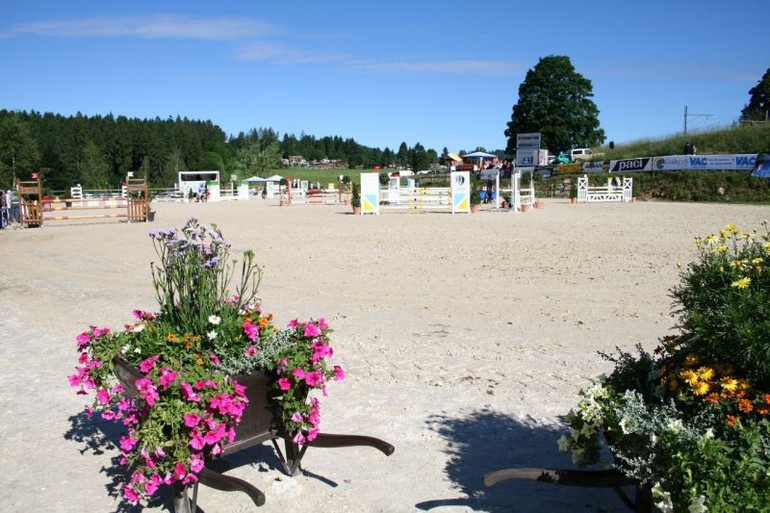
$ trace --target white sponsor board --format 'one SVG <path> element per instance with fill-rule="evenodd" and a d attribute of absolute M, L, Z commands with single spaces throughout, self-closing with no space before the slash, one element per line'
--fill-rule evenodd
<path fill-rule="evenodd" d="M 539 155 L 541 139 L 541 133 L 524 133 L 522 134 L 517 134 L 517 145 L 516 160 L 518 166 L 535 166 Z"/>
<path fill-rule="evenodd" d="M 756 161 L 756 154 L 713 154 L 709 155 L 678 155 L 616 160 L 610 161 L 610 173 L 653 171 L 701 170 L 741 170 L 752 171 Z"/>

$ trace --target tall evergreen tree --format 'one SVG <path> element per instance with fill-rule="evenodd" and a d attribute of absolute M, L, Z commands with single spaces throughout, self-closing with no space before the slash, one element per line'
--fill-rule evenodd
<path fill-rule="evenodd" d="M 80 162 L 80 182 L 84 189 L 105 189 L 109 187 L 109 166 L 100 149 L 93 140 L 89 139 L 85 143 L 82 152 L 82 158 Z"/>
<path fill-rule="evenodd" d="M 517 134 L 537 132 L 541 133 L 541 140 L 552 153 L 575 147 L 587 147 L 601 144 L 606 138 L 598 119 L 598 109 L 591 99 L 593 95 L 591 82 L 575 71 L 568 56 L 548 56 L 540 59 L 537 65 L 527 72 L 525 79 L 518 89 L 518 102 L 513 106 L 511 120 L 503 134 L 508 138 L 507 151 L 510 155 L 515 151 Z"/>

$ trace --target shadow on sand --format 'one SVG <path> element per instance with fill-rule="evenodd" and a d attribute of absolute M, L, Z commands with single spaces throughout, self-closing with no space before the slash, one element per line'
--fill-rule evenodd
<path fill-rule="evenodd" d="M 580 488 L 525 481 L 508 481 L 487 489 L 482 482 L 482 474 L 510 467 L 561 468 L 574 468 L 569 457 L 559 453 L 557 443 L 564 430 L 558 426 L 543 424 L 531 418 L 514 418 L 484 408 L 461 418 L 435 414 L 426 421 L 428 427 L 446 440 L 446 452 L 449 456 L 444 472 L 458 492 L 458 497 L 426 501 L 416 504 L 416 508 L 425 511 L 444 507 L 468 511 L 505 512 L 620 512 L 629 511 L 610 489 Z"/>
<path fill-rule="evenodd" d="M 118 499 L 122 496 L 122 487 L 128 478 L 125 467 L 120 464 L 121 457 L 119 447 L 120 438 L 126 434 L 126 430 L 121 424 L 103 419 L 97 411 L 90 416 L 84 412 L 70 417 L 71 428 L 64 434 L 64 438 L 80 444 L 80 454 L 102 455 L 111 453 L 110 466 L 101 468 L 101 473 L 107 477 L 106 490 L 110 497 Z M 260 473 L 275 471 L 285 473 L 282 462 L 270 444 L 263 444 L 254 446 L 223 458 L 207 463 L 207 467 L 223 473 L 242 466 L 250 466 Z M 147 502 L 146 507 L 157 508 L 170 512 L 174 511 L 170 488 L 164 487 Z M 122 501 L 116 509 L 116 513 L 139 513 L 144 509 L 141 505 L 133 506 Z M 303 475 L 320 481 L 331 487 L 336 487 L 337 483 L 327 478 L 302 469 Z M 256 486 L 261 486 L 256 475 L 254 479 L 246 479 Z M 198 506 L 197 513 L 205 513 L 204 509 Z M 198 494 L 205 493 L 205 487 L 201 487 Z"/>

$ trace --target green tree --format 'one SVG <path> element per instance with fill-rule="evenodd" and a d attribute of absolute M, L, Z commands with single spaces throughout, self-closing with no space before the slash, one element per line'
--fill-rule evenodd
<path fill-rule="evenodd" d="M 39 158 L 38 147 L 36 141 L 31 134 L 28 124 L 15 114 L 10 114 L 0 118 L 0 188 L 9 189 L 16 177 L 26 180 L 30 179 L 32 173 L 36 168 Z"/>
<path fill-rule="evenodd" d="M 770 118 L 770 69 L 769 67 L 759 82 L 756 86 L 749 90 L 750 99 L 748 104 L 741 110 L 741 121 L 768 121 Z"/>
<path fill-rule="evenodd" d="M 548 56 L 540 59 L 537 65 L 527 72 L 525 79 L 518 89 L 519 102 L 513 106 L 511 119 L 504 133 L 508 140 L 506 152 L 512 154 L 516 149 L 516 134 L 539 132 L 546 147 L 553 152 L 561 151 L 575 147 L 588 147 L 602 144 L 606 138 L 598 119 L 598 109 L 591 99 L 593 95 L 591 82 L 576 72 L 568 56 Z"/>
<path fill-rule="evenodd" d="M 396 155 L 396 163 L 401 167 L 405 167 L 409 164 L 410 160 L 410 154 L 409 149 L 406 143 L 402 142 L 399 147 L 399 149 Z"/>
<path fill-rule="evenodd" d="M 82 152 L 82 158 L 80 162 L 80 178 L 83 188 L 88 189 L 106 189 L 109 185 L 109 166 L 104 156 L 99 148 L 93 140 L 89 139 L 85 143 Z"/>
<path fill-rule="evenodd" d="M 261 174 L 266 175 L 269 170 L 279 166 L 280 160 L 279 143 L 271 138 L 264 142 L 260 141 L 254 141 L 244 146 L 238 151 L 236 169 L 244 171 L 246 175 Z M 248 176 L 243 176 L 240 178 L 245 178 Z"/>

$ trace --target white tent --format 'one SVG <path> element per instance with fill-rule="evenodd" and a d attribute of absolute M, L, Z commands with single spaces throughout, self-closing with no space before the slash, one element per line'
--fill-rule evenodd
<path fill-rule="evenodd" d="M 264 182 L 267 180 L 265 179 L 257 176 L 253 176 L 247 179 L 247 181 L 251 183 L 252 182 Z"/>
<path fill-rule="evenodd" d="M 278 175 L 274 175 L 265 179 L 264 180 L 264 181 L 277 182 L 282 180 L 283 178 L 282 176 Z"/>

